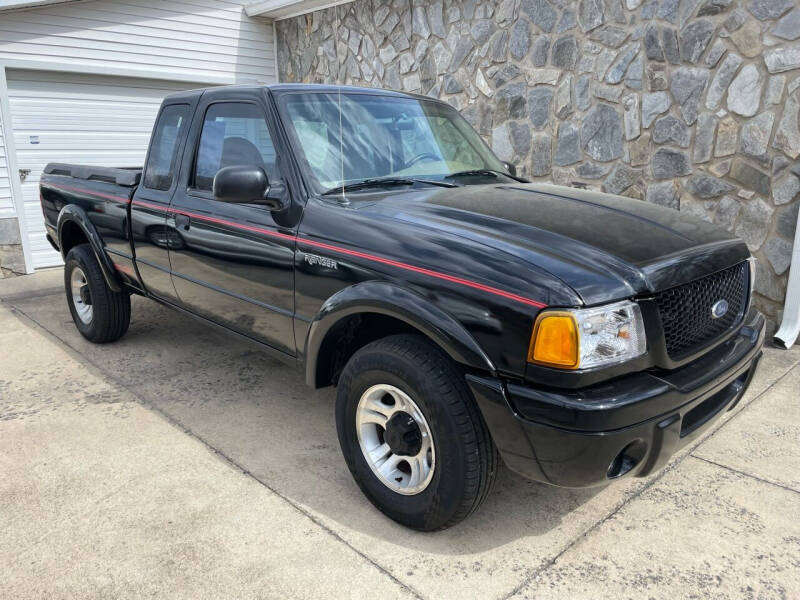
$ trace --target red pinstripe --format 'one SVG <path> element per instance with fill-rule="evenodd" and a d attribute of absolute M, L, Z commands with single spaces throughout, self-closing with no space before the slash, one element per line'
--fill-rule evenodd
<path fill-rule="evenodd" d="M 476 289 L 539 308 L 545 308 L 546 304 L 489 286 L 480 283 L 449 275 L 443 273 L 385 258 L 324 243 L 305 239 L 297 239 L 301 243 L 347 255 L 357 257 L 432 277 Z"/>
<path fill-rule="evenodd" d="M 480 283 L 425 268 L 412 265 L 391 259 L 322 242 L 301 238 L 291 235 L 267 229 L 184 210 L 172 208 L 168 209 L 160 205 L 136 199 L 132 203 L 136 205 L 162 212 L 179 214 L 208 222 L 227 226 L 280 239 L 297 242 L 301 244 L 371 261 L 472 288 L 538 308 L 547 307 L 544 303 Z M 59 185 L 54 187 L 93 194 L 111 199 L 122 201 L 128 203 L 127 199 L 91 191 Z"/>
<path fill-rule="evenodd" d="M 132 269 L 126 266 L 117 263 L 113 263 L 113 266 L 118 270 L 130 276 L 134 276 L 134 273 Z"/>
<path fill-rule="evenodd" d="M 61 184 L 45 183 L 46 186 L 69 191 L 84 193 L 119 202 L 126 204 L 130 202 L 130 198 L 112 195 L 97 191 L 78 188 Z"/>

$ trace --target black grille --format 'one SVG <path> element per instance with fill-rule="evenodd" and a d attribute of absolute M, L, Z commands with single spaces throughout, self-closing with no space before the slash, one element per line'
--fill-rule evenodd
<path fill-rule="evenodd" d="M 744 262 L 735 266 L 680 286 L 658 293 L 655 297 L 662 323 L 668 353 L 672 359 L 679 359 L 704 346 L 720 336 L 737 324 L 741 319 L 747 304 L 749 271 L 748 264 Z M 728 311 L 721 318 L 712 318 L 712 307 L 719 301 L 725 299 L 728 303 Z"/>

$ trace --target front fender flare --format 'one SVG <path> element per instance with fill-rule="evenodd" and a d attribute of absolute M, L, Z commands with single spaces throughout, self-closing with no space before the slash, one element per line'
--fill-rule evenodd
<path fill-rule="evenodd" d="M 393 317 L 410 325 L 428 337 L 458 363 L 495 374 L 496 370 L 492 362 L 473 337 L 456 319 L 417 293 L 392 283 L 383 281 L 367 281 L 342 289 L 327 300 L 313 319 L 307 333 L 304 349 L 306 383 L 315 388 L 319 351 L 328 332 L 342 319 L 358 313 L 375 313 Z"/>
<path fill-rule="evenodd" d="M 78 226 L 86 237 L 97 259 L 106 282 L 110 289 L 115 292 L 120 292 L 122 288 L 117 276 L 113 263 L 106 252 L 102 240 L 96 228 L 82 208 L 73 204 L 68 204 L 60 211 L 57 222 L 57 230 L 62 257 L 66 262 L 66 253 L 62 238 L 63 229 L 66 223 L 71 222 Z"/>

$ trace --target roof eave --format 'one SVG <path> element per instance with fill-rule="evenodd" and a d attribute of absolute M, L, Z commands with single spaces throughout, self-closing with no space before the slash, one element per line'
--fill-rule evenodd
<path fill-rule="evenodd" d="M 74 2 L 85 1 L 83 0 L 0 0 L 0 12 L 5 11 L 29 9 L 48 5 L 65 3 L 70 2 Z"/>
<path fill-rule="evenodd" d="M 249 17 L 258 16 L 265 17 L 274 20 L 280 20 L 294 17 L 315 11 L 351 2 L 355 0 L 259 0 L 245 4 L 245 12 Z"/>

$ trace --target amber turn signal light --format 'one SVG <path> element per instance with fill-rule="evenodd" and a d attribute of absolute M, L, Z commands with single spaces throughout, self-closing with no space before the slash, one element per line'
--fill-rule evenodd
<path fill-rule="evenodd" d="M 538 316 L 535 323 L 528 352 L 528 361 L 533 363 L 560 368 L 575 369 L 579 367 L 579 341 L 576 318 L 570 312 L 547 311 Z"/>

